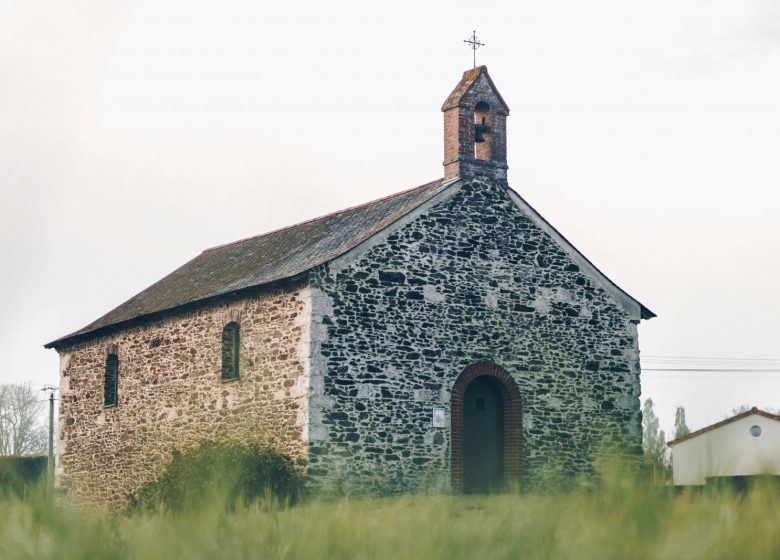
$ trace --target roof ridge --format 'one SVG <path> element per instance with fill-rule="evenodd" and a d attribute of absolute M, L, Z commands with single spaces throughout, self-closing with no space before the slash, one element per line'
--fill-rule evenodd
<path fill-rule="evenodd" d="M 420 190 L 430 186 L 438 182 L 445 184 L 445 178 L 441 178 L 427 183 L 363 203 L 325 214 L 286 226 L 281 227 L 267 232 L 247 237 L 234 241 L 214 246 L 206 249 L 201 252 L 202 254 L 234 245 L 257 239 L 321 220 L 342 214 L 400 196 L 404 195 L 416 190 Z"/>
<path fill-rule="evenodd" d="M 702 434 L 731 423 L 735 421 L 740 420 L 754 414 L 773 420 L 780 421 L 780 415 L 777 415 L 767 412 L 756 407 L 752 407 L 751 409 L 720 421 L 709 425 L 667 442 L 667 446 L 672 446 Z"/>

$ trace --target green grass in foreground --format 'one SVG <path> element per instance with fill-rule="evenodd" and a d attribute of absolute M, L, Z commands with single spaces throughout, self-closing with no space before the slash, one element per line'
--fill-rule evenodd
<path fill-rule="evenodd" d="M 575 558 L 579 559 L 642 558 L 674 559 L 683 558 L 719 559 L 780 558 L 780 511 L 776 486 L 757 486 L 741 496 L 726 491 L 674 493 L 617 478 L 598 490 L 550 495 L 508 495 L 475 497 L 413 496 L 368 500 L 314 501 L 293 508 L 265 507 L 260 503 L 228 511 L 218 503 L 186 514 L 140 514 L 127 517 L 102 517 L 47 506 L 44 500 L 9 500 L 0 503 L 0 558 L 134 559 L 267 558 L 380 558 L 407 559 Z"/>

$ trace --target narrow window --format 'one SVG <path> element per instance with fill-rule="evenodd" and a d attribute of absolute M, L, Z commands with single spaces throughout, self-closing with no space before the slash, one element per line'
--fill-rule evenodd
<path fill-rule="evenodd" d="M 475 159 L 489 161 L 492 159 L 491 138 L 491 120 L 490 107 L 485 101 L 480 101 L 476 106 L 474 111 L 475 123 L 474 137 L 475 141 Z"/>
<path fill-rule="evenodd" d="M 235 379 L 239 378 L 239 351 L 240 333 L 239 324 L 234 321 L 229 323 L 223 328 L 222 335 L 222 371 L 221 376 L 223 381 Z"/>
<path fill-rule="evenodd" d="M 104 407 L 116 406 L 118 401 L 118 357 L 116 353 L 112 352 L 107 355 L 106 360 L 104 382 Z"/>

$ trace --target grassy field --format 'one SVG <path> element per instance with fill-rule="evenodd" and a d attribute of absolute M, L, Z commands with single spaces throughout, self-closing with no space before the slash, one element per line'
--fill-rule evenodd
<path fill-rule="evenodd" d="M 466 497 L 424 495 L 368 500 L 312 501 L 293 508 L 265 507 L 260 503 L 228 512 L 219 503 L 182 515 L 158 513 L 119 517 L 105 517 L 48 506 L 42 499 L 0 501 L 0 559 L 85 558 L 185 559 L 252 558 L 419 558 L 424 559 L 563 558 L 589 559 L 634 558 L 680 559 L 685 558 L 720 559 L 780 558 L 780 494 L 773 486 L 758 486 L 740 496 L 726 491 L 675 494 L 616 478 L 598 490 L 547 495 L 510 495 Z"/>

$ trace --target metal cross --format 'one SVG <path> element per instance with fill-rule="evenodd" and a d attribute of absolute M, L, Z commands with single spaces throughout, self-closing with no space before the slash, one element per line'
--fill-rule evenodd
<path fill-rule="evenodd" d="M 480 47 L 485 46 L 485 44 L 479 41 L 474 30 L 471 37 L 470 37 L 462 42 L 468 43 L 473 51 L 473 64 L 476 68 L 476 50 Z"/>

